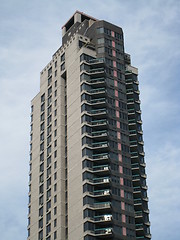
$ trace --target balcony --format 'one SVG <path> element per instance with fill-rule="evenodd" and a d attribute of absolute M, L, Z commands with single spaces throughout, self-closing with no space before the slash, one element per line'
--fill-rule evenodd
<path fill-rule="evenodd" d="M 88 137 L 96 138 L 103 137 L 107 137 L 107 130 L 101 130 L 101 131 L 87 132 L 83 134 L 90 136 Z"/>
<path fill-rule="evenodd" d="M 110 158 L 109 157 L 108 153 L 103 153 L 99 154 L 93 154 L 92 156 L 94 160 L 106 159 Z"/>
<path fill-rule="evenodd" d="M 86 208 L 87 207 L 88 207 L 94 210 L 106 210 L 111 208 L 111 202 L 100 202 L 92 204 L 87 204 Z"/>
<path fill-rule="evenodd" d="M 107 165 L 101 165 L 97 166 L 93 166 L 93 171 L 96 172 L 108 172 L 109 170 L 109 166 Z"/>
<path fill-rule="evenodd" d="M 137 140 L 130 140 L 130 147 L 137 146 L 138 144 Z"/>
<path fill-rule="evenodd" d="M 102 198 L 107 197 L 109 198 L 110 194 L 110 190 L 108 189 L 104 189 L 102 190 L 96 190 L 92 192 L 86 192 L 86 194 L 91 196 L 92 197 L 97 197 L 98 199 L 104 197 Z"/>
<path fill-rule="evenodd" d="M 103 184 L 101 183 L 105 184 L 108 183 L 109 185 L 110 181 L 109 177 L 104 177 L 102 178 L 95 178 L 93 179 L 93 183 L 98 184 Z"/>
<path fill-rule="evenodd" d="M 104 98 L 96 98 L 98 99 L 93 99 L 86 102 L 89 103 L 91 105 L 100 105 L 101 103 L 101 105 L 106 103 L 106 99 Z"/>
<path fill-rule="evenodd" d="M 87 82 L 92 85 L 99 85 L 100 83 L 100 85 L 105 83 L 105 78 L 94 78 L 87 81 Z"/>
<path fill-rule="evenodd" d="M 108 148 L 108 142 L 106 141 L 104 142 L 96 142 L 91 144 L 91 146 L 93 149 L 102 148 Z"/>
<path fill-rule="evenodd" d="M 94 120 L 90 122 L 87 122 L 87 124 L 93 127 L 99 127 L 100 126 L 101 127 L 107 125 L 107 120 L 105 119 L 102 119 L 98 120 Z"/>
<path fill-rule="evenodd" d="M 101 115 L 106 115 L 107 113 L 107 112 L 106 108 L 101 108 L 103 109 L 94 109 L 90 111 L 87 111 L 88 114 L 92 116 L 96 116 L 94 115 L 101 117 L 103 116 Z"/>
<path fill-rule="evenodd" d="M 134 205 L 141 205 L 142 203 L 142 199 L 140 198 L 136 199 L 134 199 Z"/>
<path fill-rule="evenodd" d="M 104 73 L 105 69 L 102 67 L 98 68 L 94 68 L 89 70 L 88 72 L 92 74 L 103 73 Z"/>
<path fill-rule="evenodd" d="M 112 235 L 112 228 L 102 228 L 98 229 L 94 229 L 96 230 L 94 231 L 96 236 L 100 236 L 104 237 L 102 236 Z"/>
<path fill-rule="evenodd" d="M 144 230 L 143 223 L 139 224 L 135 224 L 136 231 L 139 230 Z"/>
<path fill-rule="evenodd" d="M 134 119 L 129 119 L 128 121 L 129 125 L 133 125 L 136 124 L 136 120 Z M 133 111 L 133 113 L 134 113 L 134 112 Z"/>
<path fill-rule="evenodd" d="M 107 215 L 94 216 L 94 221 L 97 222 L 110 222 L 112 219 L 112 215 L 110 214 L 105 214 Z"/>
<path fill-rule="evenodd" d="M 135 218 L 138 218 L 143 217 L 143 212 L 142 211 L 138 211 L 136 212 L 135 213 Z"/>
<path fill-rule="evenodd" d="M 138 152 L 130 152 L 131 156 L 131 158 L 139 157 L 138 156 Z"/>
<path fill-rule="evenodd" d="M 100 94 L 98 95 L 103 94 L 105 94 L 105 88 L 95 88 L 97 89 L 86 90 L 88 93 L 92 95 L 93 94 Z"/>

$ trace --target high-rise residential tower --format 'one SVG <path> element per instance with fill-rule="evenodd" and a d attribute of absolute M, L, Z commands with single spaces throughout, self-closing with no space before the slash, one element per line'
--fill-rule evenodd
<path fill-rule="evenodd" d="M 144 155 L 138 81 L 138 69 L 131 66 L 130 55 L 125 53 L 124 49 L 123 32 L 121 28 L 105 21 L 95 19 L 77 10 L 62 28 L 62 45 L 54 54 L 51 60 L 41 72 L 40 85 L 40 91 L 32 101 L 31 112 L 29 194 L 28 213 L 28 240 L 125 240 L 142 239 L 151 240 Z"/>

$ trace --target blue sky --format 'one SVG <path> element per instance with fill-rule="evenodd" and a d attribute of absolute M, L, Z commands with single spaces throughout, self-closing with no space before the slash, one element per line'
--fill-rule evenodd
<path fill-rule="evenodd" d="M 180 142 L 179 138 L 180 134 L 180 65 L 180 0 L 174 0 L 123 0 L 91 0 L 87 1 L 81 0 L 63 0 L 33 0 L 29 1 L 17 0 L 0 0 L 0 114 L 1 118 L 0 131 L 0 194 L 0 239 L 5 240 L 26 240 L 28 179 L 29 145 L 30 100 L 39 92 L 39 73 L 50 60 L 52 55 L 61 45 L 61 27 L 77 9 L 100 19 L 104 19 L 122 27 L 125 35 L 125 51 L 131 54 L 133 65 L 139 68 L 139 77 L 141 94 L 143 126 L 149 190 L 149 200 L 152 240 L 180 240 L 180 227 L 180 189 L 178 184 L 180 180 Z"/>

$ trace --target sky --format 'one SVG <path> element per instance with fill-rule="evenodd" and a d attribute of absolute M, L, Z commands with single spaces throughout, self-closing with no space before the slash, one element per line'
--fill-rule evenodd
<path fill-rule="evenodd" d="M 24 240 L 27 236 L 27 213 L 28 191 L 30 112 L 30 101 L 39 92 L 40 78 L 40 72 L 51 59 L 53 54 L 61 45 L 61 28 L 64 24 L 76 10 L 84 12 L 98 19 L 108 21 L 123 28 L 125 41 L 125 51 L 131 55 L 132 65 L 139 68 L 140 93 L 145 147 L 145 154 L 149 201 L 152 240 L 180 240 L 180 223 L 180 163 L 179 159 L 180 153 L 180 85 L 180 0 L 174 0 L 91 0 L 87 1 L 81 0 L 50 0 L 33 0 L 29 1 L 17 0 L 0 0 L 0 122 L 0 240 Z"/>

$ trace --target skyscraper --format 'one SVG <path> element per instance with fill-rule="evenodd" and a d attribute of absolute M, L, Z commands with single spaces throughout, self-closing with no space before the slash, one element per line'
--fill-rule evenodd
<path fill-rule="evenodd" d="M 108 239 L 114 240 L 151 239 L 143 145 L 141 113 L 140 106 L 138 80 L 138 69 L 131 66 L 130 55 L 125 53 L 124 49 L 123 32 L 121 28 L 105 21 L 98 20 L 77 10 L 62 28 L 62 45 L 54 54 L 51 60 L 41 72 L 40 85 L 40 91 L 32 101 L 31 108 L 30 159 L 28 219 L 28 240 L 85 240 Z"/>

